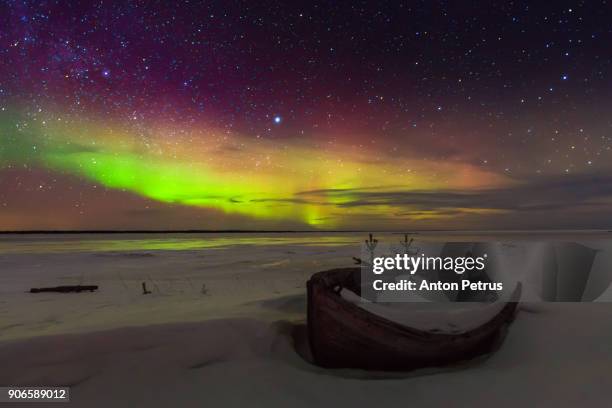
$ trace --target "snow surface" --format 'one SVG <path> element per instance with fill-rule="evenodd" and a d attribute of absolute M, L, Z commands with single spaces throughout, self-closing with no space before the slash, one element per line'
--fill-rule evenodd
<path fill-rule="evenodd" d="M 0 385 L 71 385 L 71 407 L 239 407 L 386 406 L 402 404 L 413 406 L 536 406 L 541 407 L 610 406 L 612 383 L 612 303 L 536 303 L 523 305 L 500 349 L 492 355 L 454 367 L 422 370 L 409 373 L 375 373 L 358 370 L 326 370 L 313 366 L 304 359 L 305 282 L 312 273 L 332 267 L 350 266 L 363 237 L 327 237 L 320 241 L 291 236 L 266 239 L 263 245 L 247 239 L 210 245 L 198 236 L 192 241 L 134 237 L 132 242 L 101 242 L 122 239 L 94 237 L 100 242 L 53 242 L 44 237 L 34 244 L 30 238 L 1 238 L 0 253 Z M 26 294 L 29 287 L 79 283 L 100 285 L 100 292 L 73 294 Z M 144 280 L 153 294 L 142 295 L 141 284 Z M 607 279 L 604 271 L 593 279 Z"/>
<path fill-rule="evenodd" d="M 339 292 L 343 298 L 371 313 L 411 328 L 432 332 L 454 334 L 462 333 L 476 328 L 491 320 L 502 310 L 510 296 L 510 293 L 506 293 L 497 301 L 493 303 L 467 302 L 432 302 L 424 300 L 420 302 L 413 301 L 402 303 L 398 302 L 385 304 L 366 301 L 350 290 L 344 288 Z"/>

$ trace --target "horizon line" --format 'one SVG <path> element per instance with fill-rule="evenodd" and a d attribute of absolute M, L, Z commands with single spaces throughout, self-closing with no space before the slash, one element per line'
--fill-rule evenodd
<path fill-rule="evenodd" d="M 60 230 L 8 230 L 4 231 L 0 230 L 0 235 L 19 234 L 101 234 L 105 233 L 114 234 L 147 233 L 236 233 L 382 233 L 413 234 L 437 232 L 470 233 L 519 233 L 523 232 L 536 233 L 559 232 L 591 232 L 610 233 L 612 230 L 605 228 L 599 229 L 489 229 L 439 229 L 407 230 L 302 230 L 252 230 L 230 229 L 211 230 L 205 229 L 190 229 L 172 230 L 156 229 L 148 230 L 144 229 L 124 230 Z"/>

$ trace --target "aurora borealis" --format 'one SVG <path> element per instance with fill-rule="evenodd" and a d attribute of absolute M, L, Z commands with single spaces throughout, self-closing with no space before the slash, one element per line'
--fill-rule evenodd
<path fill-rule="evenodd" d="M 612 187 L 610 98 L 612 55 L 606 45 L 612 36 L 604 13 L 583 6 L 514 4 L 473 8 L 444 3 L 410 4 L 326 3 L 305 5 L 235 2 L 2 2 L 0 40 L 0 229 L 213 229 L 602 228 L 610 226 Z"/>

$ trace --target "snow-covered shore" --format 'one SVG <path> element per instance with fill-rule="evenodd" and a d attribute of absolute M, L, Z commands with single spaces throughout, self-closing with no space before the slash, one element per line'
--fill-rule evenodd
<path fill-rule="evenodd" d="M 73 406 L 107 407 L 232 406 L 300 407 L 321 406 L 384 406 L 405 403 L 414 406 L 536 406 L 541 407 L 608 406 L 612 381 L 608 375 L 611 366 L 612 310 L 608 304 L 567 304 L 559 303 L 520 313 L 500 350 L 490 357 L 454 369 L 417 371 L 409 374 L 368 373 L 357 370 L 324 370 L 308 365 L 293 348 L 292 323 L 230 318 L 194 323 L 171 324 L 126 328 L 82 334 L 40 337 L 19 341 L 4 342 L 0 347 L 0 383 L 16 385 L 70 385 Z"/>
<path fill-rule="evenodd" d="M 423 370 L 410 373 L 369 373 L 358 370 L 324 370 L 308 364 L 296 349 L 303 350 L 305 308 L 304 285 L 311 273 L 335 266 L 349 266 L 360 242 L 347 239 L 315 244 L 284 242 L 276 244 L 214 247 L 204 250 L 193 248 L 174 250 L 137 246 L 124 250 L 37 250 L 5 251 L 0 257 L 0 385 L 71 385 L 72 405 L 89 407 L 248 406 L 282 407 L 293 406 L 385 406 L 389 405 L 434 406 L 608 406 L 612 379 L 608 376 L 612 365 L 612 303 L 547 303 L 523 305 L 500 350 L 488 357 L 453 368 Z M 76 294 L 25 294 L 28 287 L 77 283 L 100 285 L 100 292 Z M 145 281 L 153 294 L 142 295 L 141 283 Z"/>
<path fill-rule="evenodd" d="M 129 326 L 137 326 L 165 323 L 199 321 L 229 317 L 256 317 L 267 320 L 290 319 L 304 317 L 301 309 L 297 312 L 289 308 L 281 313 L 273 308 L 260 305 L 261 301 L 304 293 L 306 282 L 310 274 L 328 267 L 352 265 L 351 255 L 358 254 L 358 244 L 347 245 L 344 241 L 319 242 L 312 246 L 308 240 L 294 242 L 291 236 L 288 242 L 234 245 L 223 244 L 210 248 L 199 249 L 191 247 L 183 248 L 185 241 L 168 243 L 166 238 L 158 242 L 118 243 L 111 245 L 105 241 L 97 245 L 105 250 L 94 250 L 87 245 L 83 251 L 65 244 L 66 251 L 56 245 L 30 245 L 20 251 L 0 253 L 0 341 L 44 335 L 83 332 Z M 26 293 L 31 287 L 65 285 L 94 284 L 100 287 L 99 292 L 75 294 L 35 294 Z M 152 294 L 144 296 L 141 291 L 143 281 Z"/>

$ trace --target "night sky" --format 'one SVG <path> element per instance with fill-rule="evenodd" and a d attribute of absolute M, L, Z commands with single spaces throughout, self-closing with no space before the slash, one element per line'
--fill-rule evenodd
<path fill-rule="evenodd" d="M 41 229 L 441 229 L 610 228 L 612 222 L 612 7 L 605 2 L 432 2 L 295 2 L 97 1 L 1 1 L 0 6 L 0 230 Z"/>

